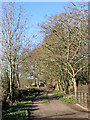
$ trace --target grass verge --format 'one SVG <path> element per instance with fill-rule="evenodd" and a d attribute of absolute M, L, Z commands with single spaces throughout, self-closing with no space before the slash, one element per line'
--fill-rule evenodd
<path fill-rule="evenodd" d="M 46 93 L 42 95 L 41 99 L 46 99 L 47 97 Z"/>
<path fill-rule="evenodd" d="M 54 90 L 53 95 L 58 96 L 65 94 L 64 93 L 64 91 L 55 91 Z"/>
<path fill-rule="evenodd" d="M 14 103 L 14 105 L 10 106 L 11 107 L 5 110 L 3 110 L 3 119 L 1 120 L 11 120 L 9 119 L 14 120 L 27 120 L 28 116 L 28 111 L 26 111 L 30 109 L 30 105 L 32 104 L 32 101 L 26 101 L 22 102 Z"/>
<path fill-rule="evenodd" d="M 19 100 L 15 102 L 14 102 L 12 106 L 11 104 L 8 108 L 4 109 L 6 108 L 3 108 L 2 115 L 2 120 L 11 120 L 9 119 L 14 120 L 27 120 L 30 114 L 32 102 L 34 100 L 35 96 L 37 96 L 39 92 L 38 90 L 34 89 L 30 88 L 32 89 L 22 90 L 19 91 L 19 95 L 18 95 L 16 100 Z"/>
<path fill-rule="evenodd" d="M 46 99 L 43 99 L 44 104 L 45 103 L 49 103 L 50 102 Z"/>
<path fill-rule="evenodd" d="M 75 98 L 59 98 L 59 100 L 65 102 L 69 104 L 75 104 L 76 103 Z"/>
<path fill-rule="evenodd" d="M 44 104 L 45 103 L 49 103 L 48 99 L 47 98 L 47 94 L 45 94 L 47 93 L 43 94 L 41 98 Z"/>

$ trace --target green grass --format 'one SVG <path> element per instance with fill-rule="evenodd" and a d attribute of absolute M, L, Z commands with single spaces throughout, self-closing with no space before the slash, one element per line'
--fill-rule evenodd
<path fill-rule="evenodd" d="M 27 110 L 30 109 L 30 105 L 32 104 L 32 101 L 22 101 L 24 102 L 20 102 L 13 104 L 15 105 L 9 106 L 11 107 L 5 110 L 3 110 L 3 120 L 11 120 L 9 119 L 14 120 L 27 120 L 28 116 L 28 114 Z"/>
<path fill-rule="evenodd" d="M 36 95 L 38 95 L 39 91 L 34 89 L 28 89 L 24 90 L 20 90 L 19 93 L 23 93 L 18 96 L 17 97 L 18 101 L 14 103 L 12 104 L 14 105 L 9 105 L 11 106 L 6 109 L 3 108 L 2 114 L 3 113 L 2 117 L 3 119 L 1 120 L 27 120 L 28 118 L 28 112 L 30 112 L 32 102 Z"/>
<path fill-rule="evenodd" d="M 46 99 L 47 97 L 46 93 L 42 95 L 41 99 Z"/>
<path fill-rule="evenodd" d="M 76 102 L 75 103 L 75 98 L 59 98 L 59 100 L 65 102 L 69 104 L 75 104 Z"/>
<path fill-rule="evenodd" d="M 43 99 L 44 104 L 45 103 L 49 103 L 50 102 L 46 99 Z"/>
<path fill-rule="evenodd" d="M 55 91 L 54 90 L 53 95 L 58 96 L 59 94 L 59 96 L 64 94 L 64 91 Z"/>
<path fill-rule="evenodd" d="M 44 104 L 45 103 L 49 103 L 48 99 L 47 98 L 47 94 L 45 94 L 47 93 L 43 94 L 41 98 Z"/>

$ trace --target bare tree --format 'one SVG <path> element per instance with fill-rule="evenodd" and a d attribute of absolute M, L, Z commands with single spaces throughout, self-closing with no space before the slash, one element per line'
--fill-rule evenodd
<path fill-rule="evenodd" d="M 78 73 L 87 66 L 85 63 L 87 56 L 87 49 L 88 37 L 87 39 L 88 33 L 87 26 L 88 22 L 87 15 L 87 10 L 85 5 L 80 5 L 79 8 L 77 6 L 73 7 L 69 5 L 70 6 L 66 9 L 65 7 L 65 13 L 61 13 L 61 14 L 50 17 L 49 16 L 49 20 L 48 24 L 44 23 L 41 26 L 42 29 L 44 29 L 40 32 L 44 32 L 45 36 L 45 41 L 44 39 L 43 46 L 52 53 L 52 58 L 55 63 L 54 65 L 57 65 L 59 68 L 61 72 L 63 72 L 62 67 L 62 65 L 65 66 L 63 67 L 66 74 L 66 81 L 67 85 L 66 85 L 67 87 L 69 82 L 68 77 L 70 76 L 72 82 L 73 82 L 75 93 L 75 97 L 76 95 L 76 80 L 75 78 Z M 84 59 L 83 66 L 84 67 L 78 66 L 77 68 L 77 64 Z M 47 59 L 50 60 L 52 59 Z"/>
<path fill-rule="evenodd" d="M 10 89 L 11 97 L 13 93 L 14 95 L 14 90 L 15 86 L 14 85 L 15 80 L 16 68 L 17 65 L 17 71 L 18 71 L 19 57 L 21 53 L 23 44 L 25 40 L 24 35 L 25 37 L 25 32 L 26 18 L 23 19 L 22 8 L 21 6 L 17 7 L 16 7 L 15 3 L 11 3 L 12 2 L 8 3 L 3 3 L 2 8 L 2 20 L 1 24 L 2 36 L 2 43 L 1 41 L 2 45 L 3 57 L 4 61 L 8 61 L 9 64 L 8 65 L 9 72 L 10 84 Z M 19 74 L 18 76 L 17 74 L 17 79 L 19 83 L 19 78 L 18 80 Z M 18 72 L 16 73 L 18 74 Z"/>

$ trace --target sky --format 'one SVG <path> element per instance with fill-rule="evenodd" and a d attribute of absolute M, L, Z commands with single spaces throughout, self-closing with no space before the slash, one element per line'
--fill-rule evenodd
<path fill-rule="evenodd" d="M 11 1 L 16 2 L 68 2 L 72 1 L 79 2 L 89 2 L 90 0 L 0 0 L 0 1 L 7 2 L 13 2 Z"/>
<path fill-rule="evenodd" d="M 43 38 L 42 37 L 42 36 L 39 32 L 40 30 L 38 26 L 36 25 L 39 23 L 45 22 L 45 15 L 50 16 L 50 15 L 54 15 L 54 14 L 62 12 L 64 7 L 66 3 L 67 2 L 15 2 L 18 7 L 21 3 L 23 7 L 24 8 L 29 21 L 28 22 L 28 26 L 29 26 L 27 34 L 27 38 L 29 35 L 30 39 L 34 42 L 31 44 L 37 44 L 41 42 Z M 36 35 L 36 37 L 34 38 L 31 36 Z M 10 0 L 5 0 L 8 1 Z M 1 44 L 0 47 L 1 49 Z M 1 51 L 0 53 L 1 55 Z"/>
<path fill-rule="evenodd" d="M 31 38 L 34 43 L 39 43 L 43 39 L 41 34 L 39 32 L 40 30 L 38 26 L 36 25 L 39 23 L 45 22 L 46 20 L 45 15 L 49 16 L 54 15 L 57 13 L 60 13 L 64 11 L 64 6 L 65 6 L 69 3 L 67 2 L 16 2 L 16 4 L 17 6 L 21 4 L 22 4 L 22 5 L 26 12 L 26 14 L 28 18 L 28 24 L 29 28 L 28 29 L 27 36 L 30 36 L 30 40 Z M 36 37 L 34 38 L 31 36 L 36 35 Z M 25 1 L 23 0 L 17 0 L 20 1 Z M 6 0 L 8 1 L 10 0 Z"/>
<path fill-rule="evenodd" d="M 34 39 L 33 41 L 38 42 L 40 42 L 40 39 L 42 42 L 41 38 L 42 39 L 40 34 L 39 31 L 40 30 L 37 24 L 40 23 L 45 22 L 46 20 L 45 16 L 48 15 L 46 16 L 56 15 L 54 14 L 63 12 L 64 8 L 64 6 L 68 3 L 64 2 L 23 2 L 23 7 L 25 10 L 26 11 L 26 15 L 30 18 L 28 24 L 30 27 L 29 31 L 27 32 L 31 34 L 32 37 L 33 34 L 37 35 L 37 40 Z M 18 5 L 21 3 L 17 3 Z"/>
<path fill-rule="evenodd" d="M 51 2 L 47 3 L 49 2 L 42 3 L 44 2 L 29 2 L 27 3 L 28 2 L 24 3 L 24 7 L 28 13 L 31 13 L 32 17 L 31 19 L 34 24 L 38 24 L 36 23 L 44 21 L 44 17 L 46 14 L 49 15 L 57 13 L 61 13 L 59 12 L 63 11 L 63 8 L 66 3 L 64 2 L 58 2 L 60 3 L 56 2 L 56 3 Z"/>

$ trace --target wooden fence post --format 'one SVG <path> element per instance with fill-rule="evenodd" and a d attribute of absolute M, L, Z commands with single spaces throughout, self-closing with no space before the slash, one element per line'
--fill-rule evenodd
<path fill-rule="evenodd" d="M 83 92 L 83 106 L 84 104 L 84 96 L 85 96 Z"/>
<path fill-rule="evenodd" d="M 80 105 L 81 103 L 81 91 L 80 93 Z"/>
<path fill-rule="evenodd" d="M 76 97 L 76 101 L 78 104 L 78 91 Z"/>
<path fill-rule="evenodd" d="M 90 98 L 88 91 L 87 93 L 81 92 L 77 92 L 76 95 L 76 103 L 77 103 L 83 106 L 83 107 L 87 107 L 85 108 L 90 109 L 89 106 L 89 96 Z"/>
<path fill-rule="evenodd" d="M 87 94 L 87 109 L 88 107 L 88 92 Z"/>

